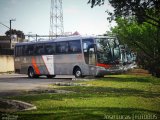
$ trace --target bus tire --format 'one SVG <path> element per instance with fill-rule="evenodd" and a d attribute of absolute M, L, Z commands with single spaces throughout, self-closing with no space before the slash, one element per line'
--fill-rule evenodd
<path fill-rule="evenodd" d="M 53 78 L 57 75 L 47 75 L 47 78 Z"/>
<path fill-rule="evenodd" d="M 28 70 L 28 77 L 31 78 L 35 78 L 36 76 L 33 68 L 31 66 Z"/>
<path fill-rule="evenodd" d="M 80 68 L 78 67 L 77 66 L 74 70 L 74 74 L 76 78 L 82 78 L 82 72 Z"/>

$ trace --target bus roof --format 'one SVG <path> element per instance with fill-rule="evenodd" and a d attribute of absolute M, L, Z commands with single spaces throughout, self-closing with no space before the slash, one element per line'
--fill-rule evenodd
<path fill-rule="evenodd" d="M 40 41 L 33 41 L 25 42 L 17 43 L 16 46 L 30 44 L 44 43 L 48 43 L 49 41 L 49 43 L 53 42 L 66 41 L 75 40 L 82 39 L 97 38 L 114 38 L 116 37 L 102 36 L 89 36 L 75 35 L 77 36 L 72 36 L 62 37 L 58 37 L 50 40 L 48 39 L 44 39 Z"/>

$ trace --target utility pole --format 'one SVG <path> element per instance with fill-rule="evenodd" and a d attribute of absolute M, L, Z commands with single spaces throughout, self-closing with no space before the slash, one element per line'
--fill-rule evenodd
<path fill-rule="evenodd" d="M 16 19 L 11 19 L 10 21 L 9 19 L 10 25 L 10 49 L 12 47 L 11 43 L 12 45 L 12 37 L 11 39 L 12 35 L 12 28 L 11 24 L 12 26 L 12 21 L 16 21 Z"/>
<path fill-rule="evenodd" d="M 50 16 L 50 23 L 49 38 L 52 39 L 54 35 L 56 37 L 59 36 L 60 36 L 64 34 L 63 19 L 63 13 L 62 4 L 62 0 L 51 0 Z"/>

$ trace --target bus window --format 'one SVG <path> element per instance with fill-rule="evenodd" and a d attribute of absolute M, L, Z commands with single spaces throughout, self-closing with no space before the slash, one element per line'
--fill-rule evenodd
<path fill-rule="evenodd" d="M 111 48 L 114 48 L 116 43 L 115 44 L 115 39 L 111 38 L 110 39 L 109 37 L 108 42 Z"/>
<path fill-rule="evenodd" d="M 97 41 L 97 61 L 98 63 L 107 64 L 111 62 L 112 62 L 112 58 L 111 49 L 110 48 L 107 40 L 102 38 L 103 39 L 96 39 Z"/>
<path fill-rule="evenodd" d="M 81 47 L 80 40 L 75 40 L 77 41 L 70 41 L 69 44 L 69 52 L 72 53 L 77 53 L 81 52 Z"/>
<path fill-rule="evenodd" d="M 83 50 L 86 52 L 88 48 L 88 46 L 89 46 L 94 43 L 93 40 L 94 39 L 85 39 L 81 40 L 84 42 L 82 42 L 83 46 Z"/>
<path fill-rule="evenodd" d="M 34 53 L 34 45 L 26 45 L 25 48 L 25 55 L 33 55 Z"/>
<path fill-rule="evenodd" d="M 40 55 L 44 54 L 44 48 L 43 44 L 38 44 L 35 49 L 35 51 L 36 55 Z"/>
<path fill-rule="evenodd" d="M 113 55 L 113 60 L 121 59 L 120 58 L 120 48 L 119 47 L 115 47 L 113 50 L 114 56 Z"/>
<path fill-rule="evenodd" d="M 21 52 L 19 50 L 20 46 L 16 46 L 18 47 L 15 47 L 15 56 L 20 56 L 19 52 Z"/>
<path fill-rule="evenodd" d="M 15 56 L 23 56 L 23 46 L 17 46 L 15 50 Z"/>
<path fill-rule="evenodd" d="M 89 64 L 89 54 L 88 49 L 90 45 L 94 43 L 93 39 L 83 39 L 82 42 L 83 49 L 84 55 L 85 60 L 86 64 Z"/>
<path fill-rule="evenodd" d="M 56 45 L 56 52 L 60 54 L 67 53 L 68 53 L 68 48 L 69 50 L 68 43 L 69 42 L 57 42 Z"/>
<path fill-rule="evenodd" d="M 51 54 L 55 54 L 56 50 L 55 44 L 53 43 L 48 43 L 50 44 L 45 44 L 45 54 L 50 55 Z"/>

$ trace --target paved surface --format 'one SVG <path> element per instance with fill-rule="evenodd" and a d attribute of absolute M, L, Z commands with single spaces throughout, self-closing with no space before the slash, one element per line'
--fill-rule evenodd
<path fill-rule="evenodd" d="M 6 95 L 8 95 L 16 91 L 16 92 L 19 91 L 27 91 L 37 89 L 45 89 L 49 87 L 49 85 L 57 82 L 72 82 L 72 78 L 74 78 L 74 76 L 57 76 L 56 78 L 50 79 L 45 78 L 47 77 L 42 77 L 34 79 L 31 79 L 27 77 L 27 75 L 11 74 L 0 74 L 0 97 Z"/>

